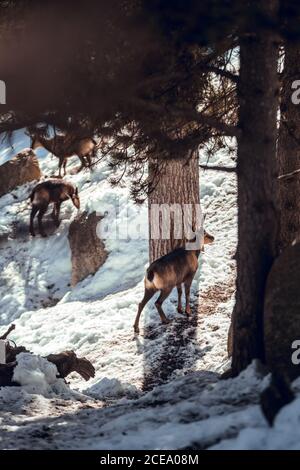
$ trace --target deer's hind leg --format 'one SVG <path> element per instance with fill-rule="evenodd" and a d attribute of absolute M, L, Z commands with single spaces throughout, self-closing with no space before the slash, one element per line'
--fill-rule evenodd
<path fill-rule="evenodd" d="M 59 227 L 60 223 L 59 218 L 61 203 L 59 202 L 55 203 L 54 202 L 53 210 L 51 216 L 53 220 L 56 227 Z"/>
<path fill-rule="evenodd" d="M 43 205 L 39 210 L 38 217 L 38 221 L 39 231 L 42 237 L 47 237 L 46 233 L 44 231 L 42 221 L 43 217 L 47 210 L 48 206 L 48 203 L 47 205 Z"/>
<path fill-rule="evenodd" d="M 32 208 L 30 216 L 30 228 L 29 230 L 31 235 L 34 236 L 35 236 L 34 225 L 34 219 L 36 215 L 39 210 L 39 207 L 37 205 L 33 205 Z"/>
<path fill-rule="evenodd" d="M 62 168 L 64 165 L 64 171 L 66 171 L 65 168 L 64 164 L 65 162 L 65 157 L 63 156 L 59 156 L 59 172 L 58 176 L 59 178 L 63 177 L 61 175 Z"/>
<path fill-rule="evenodd" d="M 191 314 L 190 301 L 190 289 L 194 276 L 194 274 L 185 279 L 184 285 L 185 289 L 185 295 L 186 303 L 185 312 L 188 316 L 189 315 Z"/>
<path fill-rule="evenodd" d="M 161 319 L 162 323 L 166 324 L 170 322 L 171 321 L 166 317 L 162 308 L 162 304 L 170 294 L 172 290 L 172 288 L 167 288 L 163 290 L 162 289 L 160 295 L 155 303 L 155 305 L 157 309 Z"/>
<path fill-rule="evenodd" d="M 180 283 L 178 286 L 177 284 L 178 300 L 178 305 L 177 309 L 178 313 L 183 313 L 182 304 L 182 287 Z"/>
<path fill-rule="evenodd" d="M 157 289 L 147 289 L 146 287 L 144 294 L 144 296 L 138 307 L 138 311 L 136 317 L 134 325 L 134 329 L 135 333 L 139 334 L 139 320 L 144 307 L 157 291 L 155 290 Z"/>

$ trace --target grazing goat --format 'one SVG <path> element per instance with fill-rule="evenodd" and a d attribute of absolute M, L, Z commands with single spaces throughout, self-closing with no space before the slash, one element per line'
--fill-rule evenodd
<path fill-rule="evenodd" d="M 135 333 L 139 333 L 139 320 L 143 309 L 147 303 L 158 290 L 160 294 L 155 304 L 163 324 L 169 322 L 162 309 L 162 304 L 170 294 L 174 287 L 177 287 L 178 295 L 178 312 L 183 313 L 181 300 L 182 294 L 182 284 L 184 284 L 186 301 L 185 313 L 190 316 L 190 287 L 198 267 L 198 258 L 201 250 L 187 250 L 184 248 L 178 248 L 151 263 L 147 270 L 144 282 L 145 288 L 144 297 L 139 305 L 137 314 L 134 325 L 134 329 Z M 214 237 L 204 230 L 203 243 L 201 249 L 203 252 L 204 245 L 213 243 Z"/>
<path fill-rule="evenodd" d="M 35 134 L 31 136 L 31 148 L 34 150 L 40 147 L 44 148 L 59 158 L 59 177 L 61 177 L 61 169 L 64 168 L 64 175 L 66 175 L 66 169 L 67 159 L 75 155 L 79 157 L 81 164 L 79 171 L 84 167 L 91 167 L 91 156 L 97 144 L 95 140 L 91 138 L 81 138 L 75 137 L 69 134 L 65 135 L 57 135 L 53 138 L 46 139 L 45 137 Z"/>
<path fill-rule="evenodd" d="M 73 202 L 74 206 L 78 209 L 80 208 L 80 201 L 78 193 L 78 188 L 75 188 L 71 183 L 65 182 L 60 179 L 50 179 L 38 184 L 33 190 L 30 197 L 32 205 L 32 208 L 30 218 L 30 234 L 35 237 L 35 232 L 33 227 L 35 215 L 38 213 L 38 225 L 41 236 L 46 237 L 46 235 L 43 229 L 42 221 L 43 217 L 47 210 L 49 204 L 54 203 L 54 208 L 52 213 L 52 217 L 56 226 L 59 227 L 59 216 L 61 203 L 69 199 Z"/>

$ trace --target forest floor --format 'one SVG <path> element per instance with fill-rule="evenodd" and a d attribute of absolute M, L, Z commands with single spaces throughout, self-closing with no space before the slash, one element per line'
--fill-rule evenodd
<path fill-rule="evenodd" d="M 202 172 L 200 190 L 207 231 L 215 236 L 215 242 L 200 256 L 200 266 L 191 288 L 192 316 L 188 318 L 177 313 L 175 291 L 164 304 L 166 314 L 173 321 L 167 326 L 161 325 L 152 300 L 144 310 L 140 337 L 134 336 L 132 327 L 139 302 L 143 295 L 143 276 L 147 265 L 148 239 L 134 236 L 140 226 L 147 232 L 147 206 L 138 207 L 130 200 L 128 182 L 115 189 L 109 183 L 110 170 L 102 162 L 91 172 L 68 175 L 68 179 L 79 187 L 82 210 L 104 214 L 107 227 L 125 223 L 130 232 L 123 238 L 109 237 L 105 242 L 109 256 L 98 272 L 70 289 L 71 270 L 70 251 L 67 238 L 68 228 L 76 213 L 70 202 L 63 204 L 61 225 L 55 232 L 48 226 L 48 239 L 28 236 L 29 194 L 33 184 L 25 185 L 0 199 L 0 334 L 14 321 L 16 329 L 10 337 L 19 345 L 23 345 L 33 353 L 32 358 L 19 358 L 18 376 L 21 387 L 0 388 L 0 449 L 140 449 L 265 448 L 280 444 L 271 433 L 258 405 L 259 394 L 268 381 L 254 363 L 236 379 L 220 380 L 221 374 L 230 366 L 227 354 L 227 337 L 234 300 L 235 281 L 236 217 L 236 184 L 234 174 L 208 171 Z M 45 369 L 37 364 L 36 356 L 59 352 L 71 348 L 79 355 L 87 357 L 96 367 L 96 377 L 87 383 L 75 374 L 68 377 L 68 386 L 59 379 L 53 381 Z M 0 164 L 29 145 L 29 139 L 20 131 L 14 135 L 14 150 L 4 143 L 0 152 Z M 41 169 L 46 177 L 56 172 L 57 159 L 40 150 L 38 154 Z M 213 165 L 233 165 L 231 158 L 223 151 L 210 160 Z M 278 418 L 279 428 L 286 425 L 285 408 Z M 69 172 L 79 164 L 74 158 L 67 167 Z M 257 429 L 260 440 L 253 436 L 252 429 Z"/>

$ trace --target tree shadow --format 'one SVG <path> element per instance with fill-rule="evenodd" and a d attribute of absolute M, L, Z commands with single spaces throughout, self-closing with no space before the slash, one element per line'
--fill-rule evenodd
<path fill-rule="evenodd" d="M 30 238 L 29 229 L 29 217 L 28 219 L 28 223 L 21 221 L 14 221 L 12 225 L 12 231 L 11 238 L 18 240 L 27 240 Z M 57 227 L 55 225 L 51 216 L 50 210 L 43 218 L 43 226 L 47 236 L 52 236 L 57 231 Z M 36 234 L 36 237 L 40 237 L 38 226 L 37 217 L 35 220 L 34 226 Z"/>
<path fill-rule="evenodd" d="M 219 305 L 228 301 L 232 296 L 235 290 L 234 275 L 226 282 L 220 282 L 202 291 L 199 289 L 199 285 L 195 286 L 196 292 L 191 298 L 191 309 L 192 313 L 190 317 L 177 314 L 171 323 L 167 325 L 153 326 L 144 325 L 144 371 L 143 390 L 148 391 L 152 389 L 156 386 L 167 382 L 172 379 L 190 372 L 195 372 L 197 362 L 201 361 L 204 357 L 213 348 L 208 343 L 201 347 L 201 340 L 198 336 L 201 330 L 200 325 L 204 318 L 215 313 Z M 177 303 L 174 302 L 174 311 L 177 307 Z"/>
<path fill-rule="evenodd" d="M 24 296 L 23 309 L 13 311 L 12 307 L 8 312 L 4 312 L 3 303 L 1 305 L 0 320 L 0 324 L 6 324 L 17 319 L 22 313 L 24 309 L 33 310 L 55 306 L 60 299 L 59 287 L 58 283 L 46 276 L 47 290 L 39 280 L 39 271 L 37 258 L 32 256 L 32 249 L 37 251 L 37 246 L 42 252 L 44 243 L 46 243 L 39 233 L 36 220 L 36 237 L 33 238 L 29 233 L 29 214 L 28 216 L 28 223 L 24 219 L 14 220 L 0 239 L 0 270 L 2 270 L 0 281 L 1 294 L 6 290 L 11 291 L 11 295 L 17 296 L 17 288 L 18 282 L 14 280 L 15 276 L 21 279 L 21 284 L 24 290 Z M 45 215 L 43 225 L 46 233 L 49 238 L 55 234 L 57 230 L 50 213 Z M 49 257 L 47 252 L 44 253 L 50 260 L 51 256 L 51 250 L 49 250 Z M 14 305 L 20 305 L 17 298 Z M 6 272 L 4 268 L 11 266 Z M 35 245 L 35 241 L 40 243 Z"/>
<path fill-rule="evenodd" d="M 146 343 L 144 354 L 144 368 L 143 391 L 148 391 L 154 388 L 155 386 L 160 385 L 179 375 L 183 375 L 193 370 L 196 361 L 203 357 L 211 348 L 207 346 L 200 348 L 197 339 L 198 324 L 199 320 L 198 311 L 198 294 L 190 301 L 192 313 L 188 318 L 186 314 L 177 314 L 170 324 L 157 327 L 149 326 L 144 326 L 144 339 Z M 153 342 L 153 348 L 150 346 Z M 176 309 L 175 303 L 173 308 Z"/>
<path fill-rule="evenodd" d="M 91 400 L 82 403 L 72 400 L 65 400 L 61 397 L 51 398 L 42 417 L 39 410 L 41 405 L 38 398 L 28 396 L 25 407 L 24 398 L 21 388 L 16 393 L 16 388 L 12 389 L 14 400 L 1 400 L 2 426 L 0 444 L 0 449 L 16 449 L 20 450 L 35 449 L 43 450 L 70 449 L 101 448 L 115 449 L 116 442 L 124 436 L 136 436 L 137 426 L 145 427 L 146 422 L 151 428 L 152 432 L 156 427 L 163 426 L 162 415 L 158 411 L 166 405 L 182 404 L 186 399 L 190 404 L 191 396 L 197 402 L 199 395 L 211 384 L 216 383 L 219 379 L 219 374 L 209 371 L 197 371 L 183 381 L 179 379 L 172 383 L 172 394 L 168 383 L 136 400 L 117 401 L 108 405 L 103 402 Z M 184 412 L 178 417 L 178 423 L 188 424 L 207 418 L 207 414 L 200 406 L 188 407 L 183 407 Z M 21 426 L 16 426 L 14 416 L 20 417 L 25 416 Z M 164 416 L 165 423 L 169 421 L 167 416 Z M 221 407 L 218 413 L 222 413 Z"/>

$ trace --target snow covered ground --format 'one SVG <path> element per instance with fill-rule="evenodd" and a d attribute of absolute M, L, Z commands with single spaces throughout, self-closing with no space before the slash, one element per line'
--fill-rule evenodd
<path fill-rule="evenodd" d="M 0 390 L 0 448 L 83 448 L 96 449 L 246 448 L 266 448 L 281 444 L 275 437 L 286 425 L 290 408 L 295 413 L 296 401 L 281 411 L 271 432 L 268 427 L 257 404 L 260 390 L 266 385 L 268 379 L 262 377 L 254 364 L 237 379 L 220 381 L 219 376 L 228 366 L 226 351 L 227 334 L 233 305 L 235 270 L 234 256 L 236 243 L 236 187 L 234 174 L 209 171 L 201 173 L 201 203 L 206 216 L 204 228 L 215 236 L 215 241 L 201 256 L 199 269 L 192 286 L 192 316 L 189 320 L 176 312 L 175 291 L 164 304 L 165 313 L 173 322 L 163 327 L 151 300 L 143 312 L 141 336 L 134 337 L 132 327 L 139 302 L 143 295 L 143 277 L 148 258 L 147 238 L 135 236 L 139 229 L 147 233 L 147 206 L 136 207 L 129 198 L 128 185 L 113 189 L 109 183 L 109 171 L 104 161 L 92 171 L 69 174 L 79 164 L 75 157 L 68 165 L 68 179 L 78 186 L 81 199 L 81 210 L 94 211 L 104 215 L 103 228 L 130 229 L 123 238 L 107 238 L 105 244 L 110 256 L 97 273 L 70 289 L 71 272 L 70 251 L 67 237 L 69 224 L 77 212 L 69 201 L 62 206 L 62 222 L 57 231 L 47 224 L 48 238 L 30 238 L 28 234 L 29 203 L 27 198 L 34 183 L 26 185 L 0 198 L 0 333 L 13 321 L 17 328 L 10 338 L 39 356 L 70 349 L 92 361 L 96 369 L 96 378 L 86 383 L 75 374 L 69 377 L 70 387 L 55 379 L 55 371 L 37 356 L 19 358 L 18 380 L 23 387 Z M 21 130 L 14 135 L 14 150 L 5 141 L 0 148 L 0 164 L 29 145 L 29 139 Z M 57 171 L 57 159 L 40 149 L 36 152 L 44 175 L 48 177 Z M 227 165 L 233 163 L 225 152 L 220 152 L 209 163 Z"/>
<path fill-rule="evenodd" d="M 132 327 L 139 302 L 143 295 L 143 278 L 148 260 L 148 240 L 144 238 L 107 239 L 105 243 L 109 254 L 107 261 L 98 272 L 71 289 L 69 284 L 71 275 L 70 251 L 67 236 L 69 223 L 77 212 L 69 201 L 62 206 L 62 224 L 46 240 L 39 237 L 32 239 L 28 234 L 29 203 L 28 196 L 34 183 L 22 187 L 10 194 L 0 198 L 0 219 L 3 230 L 3 240 L 0 246 L 0 324 L 7 325 L 14 321 L 17 327 L 12 339 L 37 354 L 45 355 L 67 349 L 74 349 L 78 355 L 84 355 L 95 364 L 97 374 L 93 382 L 88 384 L 91 395 L 102 394 L 99 382 L 114 379 L 121 381 L 127 391 L 128 383 L 140 390 L 184 374 L 188 371 L 203 369 L 215 370 L 226 357 L 226 339 L 233 299 L 234 263 L 231 259 L 234 253 L 236 237 L 235 177 L 213 172 L 205 172 L 201 179 L 201 194 L 203 209 L 206 214 L 206 228 L 217 240 L 201 255 L 200 268 L 194 281 L 192 300 L 195 314 L 190 321 L 175 311 L 176 292 L 163 304 L 167 314 L 173 321 L 168 328 L 162 326 L 152 300 L 143 313 L 144 333 L 138 338 L 134 338 Z M 137 208 L 129 198 L 128 187 L 112 188 L 108 180 L 109 171 L 103 162 L 92 172 L 82 172 L 76 175 L 68 175 L 68 179 L 78 186 L 81 199 L 81 210 L 96 211 L 102 214 L 108 212 L 103 222 L 111 228 L 117 221 L 119 228 L 127 224 L 133 233 L 133 226 L 141 226 L 147 234 L 147 206 Z M 43 173 L 48 176 L 57 171 L 57 159 L 41 149 L 38 154 Z M 214 303 L 213 315 L 205 315 L 205 299 Z M 74 376 L 73 385 L 82 390 L 87 386 Z M 28 147 L 29 141 L 19 132 L 17 141 Z M 68 166 L 69 173 L 79 163 L 75 158 Z M 223 162 L 227 157 L 222 154 L 213 163 Z M 2 161 L 11 156 L 6 149 L 2 155 Z"/>

